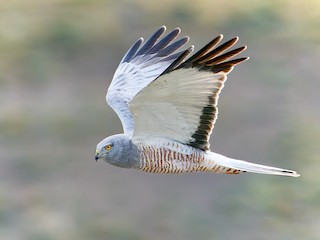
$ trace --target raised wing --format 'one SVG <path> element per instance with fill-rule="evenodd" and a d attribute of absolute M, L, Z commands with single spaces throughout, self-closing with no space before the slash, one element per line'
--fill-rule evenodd
<path fill-rule="evenodd" d="M 248 59 L 247 57 L 230 60 L 228 60 L 245 50 L 245 46 L 228 51 L 238 40 L 238 38 L 234 38 L 216 48 L 214 47 L 222 40 L 222 35 L 219 35 L 198 52 L 184 62 L 179 65 L 173 64 L 160 76 L 137 94 L 133 99 L 129 105 L 130 108 L 133 113 L 135 122 L 134 139 L 161 137 L 181 142 L 205 150 L 209 150 L 209 139 L 213 129 L 217 118 L 218 110 L 217 105 L 220 91 L 223 87 L 228 73 L 232 70 L 234 66 Z"/>
<path fill-rule="evenodd" d="M 133 135 L 134 123 L 132 115 L 128 107 L 128 104 L 135 95 L 160 75 L 169 67 L 174 63 L 177 64 L 185 58 L 192 50 L 192 48 L 183 51 L 175 52 L 188 41 L 190 37 L 184 37 L 177 41 L 173 42 L 180 32 L 179 28 L 174 29 L 174 30 L 160 40 L 159 39 L 166 29 L 165 26 L 161 26 L 142 46 L 143 38 L 141 38 L 130 48 L 121 61 L 115 73 L 106 95 L 106 101 L 118 115 L 122 123 L 125 134 Z"/>

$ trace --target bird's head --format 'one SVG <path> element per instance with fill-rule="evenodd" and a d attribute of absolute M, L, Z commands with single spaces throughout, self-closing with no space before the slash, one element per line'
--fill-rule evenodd
<path fill-rule="evenodd" d="M 95 160 L 102 159 L 107 162 L 108 162 L 108 159 L 112 158 L 112 156 L 116 150 L 117 146 L 116 147 L 116 142 L 113 136 L 111 136 L 104 139 L 100 142 L 98 144 L 96 148 L 95 156 Z"/>
<path fill-rule="evenodd" d="M 128 137 L 123 134 L 117 134 L 119 135 L 114 135 L 106 138 L 104 139 L 97 145 L 95 155 L 95 160 L 101 159 L 113 165 L 115 165 L 121 167 L 128 167 L 129 158 L 131 154 L 131 141 Z"/>

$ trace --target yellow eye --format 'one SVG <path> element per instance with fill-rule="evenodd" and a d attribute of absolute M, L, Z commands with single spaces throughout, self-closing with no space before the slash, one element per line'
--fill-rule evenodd
<path fill-rule="evenodd" d="M 109 151 L 110 149 L 111 151 L 112 146 L 111 145 L 107 145 L 106 147 L 105 145 L 105 150 Z"/>

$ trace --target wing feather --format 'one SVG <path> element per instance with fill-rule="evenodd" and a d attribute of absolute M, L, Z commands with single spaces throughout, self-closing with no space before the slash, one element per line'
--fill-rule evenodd
<path fill-rule="evenodd" d="M 187 56 L 186 51 L 175 52 L 179 49 L 190 39 L 188 37 L 184 37 L 179 40 L 173 42 L 180 33 L 180 28 L 175 29 L 161 39 L 160 39 L 166 29 L 165 26 L 161 26 L 143 45 L 143 38 L 138 39 L 127 52 L 121 61 L 115 73 L 106 95 L 106 101 L 118 115 L 122 123 L 124 131 L 127 134 L 132 135 L 134 128 L 134 123 L 132 115 L 128 107 L 128 104 L 136 94 L 159 76 L 173 63 L 178 59 L 180 62 Z"/>
<path fill-rule="evenodd" d="M 135 43 L 135 44 L 132 45 L 125 55 L 121 61 L 121 63 L 127 62 L 131 62 L 129 61 L 135 56 L 137 51 L 143 42 L 143 38 L 139 38 Z"/>
<path fill-rule="evenodd" d="M 220 46 L 216 47 L 222 39 L 222 34 L 210 41 L 207 45 L 184 62 L 178 58 L 155 80 L 150 83 L 136 95 L 134 99 L 130 102 L 129 107 L 133 114 L 135 125 L 133 139 L 161 137 L 184 143 L 205 150 L 209 150 L 209 139 L 217 119 L 218 109 L 217 105 L 220 92 L 224 85 L 228 73 L 232 70 L 234 66 L 248 59 L 246 57 L 229 60 L 246 49 L 245 46 L 226 52 L 238 41 L 237 37 L 230 40 Z"/>
<path fill-rule="evenodd" d="M 151 50 L 146 53 L 150 54 L 154 54 L 160 52 L 162 50 L 171 42 L 178 36 L 181 31 L 179 28 L 177 28 L 173 30 L 150 49 Z"/>
<path fill-rule="evenodd" d="M 151 36 L 141 48 L 136 55 L 137 56 L 139 56 L 147 53 L 155 44 L 164 32 L 165 32 L 166 28 L 163 26 L 162 26 Z"/>

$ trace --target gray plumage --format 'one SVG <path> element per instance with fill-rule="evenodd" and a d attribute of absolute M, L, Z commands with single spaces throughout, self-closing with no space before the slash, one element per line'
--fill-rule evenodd
<path fill-rule="evenodd" d="M 103 140 L 97 145 L 97 149 L 101 149 L 96 152 L 96 160 L 100 158 L 104 159 L 111 164 L 115 166 L 126 168 L 139 168 L 140 164 L 140 152 L 137 147 L 133 144 L 131 140 L 127 135 L 123 134 L 118 134 L 107 137 Z M 106 150 L 104 146 L 111 146 L 111 150 Z"/>

